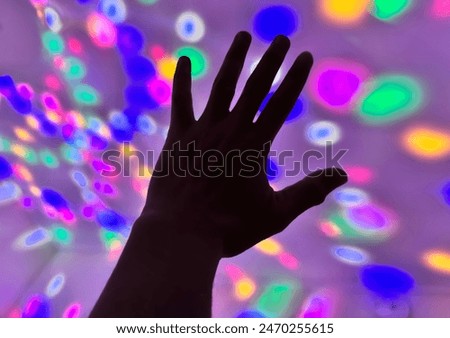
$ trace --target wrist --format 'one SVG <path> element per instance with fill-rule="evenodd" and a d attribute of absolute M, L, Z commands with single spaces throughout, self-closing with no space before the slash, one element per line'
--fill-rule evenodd
<path fill-rule="evenodd" d="M 135 223 L 129 238 L 115 269 L 104 290 L 102 296 L 94 309 L 92 316 L 103 316 L 122 317 L 124 312 L 133 317 L 210 317 L 212 288 L 215 274 L 222 251 L 221 241 L 209 236 L 204 236 L 181 229 L 185 225 L 183 220 L 152 215 L 142 215 Z"/>

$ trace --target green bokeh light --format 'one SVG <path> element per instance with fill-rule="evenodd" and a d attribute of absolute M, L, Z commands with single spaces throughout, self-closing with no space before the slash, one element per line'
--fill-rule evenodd
<path fill-rule="evenodd" d="M 294 296 L 298 289 L 298 287 L 295 283 L 291 282 L 282 282 L 280 283 L 273 283 L 268 285 L 262 293 L 257 302 L 256 309 L 263 314 L 268 317 L 280 317 L 284 316 L 289 309 L 292 300 Z"/>
<path fill-rule="evenodd" d="M 49 53 L 54 54 L 60 54 L 64 51 L 65 45 L 64 40 L 57 34 L 51 31 L 46 31 L 48 32 L 43 33 L 41 37 L 43 45 L 47 50 Z"/>
<path fill-rule="evenodd" d="M 34 165 L 38 163 L 38 156 L 36 152 L 31 148 L 25 147 L 25 152 L 24 159 L 27 163 L 32 164 Z"/>
<path fill-rule="evenodd" d="M 401 75 L 385 75 L 373 79 L 365 84 L 365 90 L 357 106 L 357 114 L 361 117 L 363 121 L 369 124 L 384 124 L 403 119 L 417 112 L 421 107 L 423 103 L 423 91 L 421 86 L 417 81 L 410 77 Z"/>
<path fill-rule="evenodd" d="M 83 84 L 82 84 L 75 86 L 73 94 L 74 98 L 78 103 L 86 105 L 96 105 L 99 101 L 99 95 L 97 91 L 92 87 L 89 85 Z"/>
<path fill-rule="evenodd" d="M 55 226 L 52 230 L 54 240 L 63 245 L 68 245 L 72 242 L 73 238 L 72 232 L 69 230 L 63 227 L 59 226 Z"/>
<path fill-rule="evenodd" d="M 11 150 L 11 142 L 6 138 L 0 136 L 0 151 L 3 152 L 10 152 Z"/>
<path fill-rule="evenodd" d="M 57 157 L 48 149 L 44 149 L 39 152 L 39 156 L 41 160 L 44 165 L 50 168 L 55 168 L 59 167 L 59 161 Z"/>
<path fill-rule="evenodd" d="M 79 59 L 75 57 L 69 57 L 64 60 L 65 65 L 64 70 L 64 74 L 67 79 L 81 79 L 85 77 L 86 73 L 86 69 L 84 63 Z"/>
<path fill-rule="evenodd" d="M 373 6 L 372 15 L 377 18 L 384 21 L 389 21 L 393 20 L 397 18 L 403 14 L 409 9 L 410 9 L 413 2 L 412 0 L 373 0 Z"/>
<path fill-rule="evenodd" d="M 193 78 L 198 78 L 203 76 L 207 72 L 208 64 L 206 57 L 202 51 L 196 48 L 188 46 L 179 48 L 175 53 L 175 56 L 178 58 L 182 56 L 186 56 L 190 58 L 191 62 L 191 68 L 192 66 L 191 72 Z"/>

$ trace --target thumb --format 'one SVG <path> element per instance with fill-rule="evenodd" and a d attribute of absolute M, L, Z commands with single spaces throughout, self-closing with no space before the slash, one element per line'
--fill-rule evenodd
<path fill-rule="evenodd" d="M 276 193 L 278 195 L 276 199 L 279 202 L 278 209 L 284 219 L 286 219 L 289 223 L 306 210 L 323 202 L 328 194 L 348 181 L 348 177 L 345 171 L 339 168 L 328 168 L 316 171 L 308 175 L 303 179 L 296 183 Z"/>

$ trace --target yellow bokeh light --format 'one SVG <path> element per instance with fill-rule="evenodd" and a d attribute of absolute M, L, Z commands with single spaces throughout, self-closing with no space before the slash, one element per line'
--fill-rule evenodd
<path fill-rule="evenodd" d="M 136 153 L 137 151 L 135 147 L 131 144 L 127 143 L 124 143 L 119 146 L 120 151 L 123 155 L 124 157 L 128 157 L 131 155 Z"/>
<path fill-rule="evenodd" d="M 99 135 L 108 140 L 111 138 L 111 134 L 110 130 L 106 125 L 102 124 L 98 131 Z"/>
<path fill-rule="evenodd" d="M 246 300 L 250 298 L 254 293 L 256 288 L 255 283 L 250 279 L 246 277 L 239 279 L 235 285 L 235 295 L 237 299 L 242 300 Z"/>
<path fill-rule="evenodd" d="M 62 121 L 61 116 L 55 111 L 50 111 L 52 110 L 48 111 L 47 112 L 47 118 L 52 122 L 58 124 Z"/>
<path fill-rule="evenodd" d="M 368 8 L 371 3 L 371 0 L 320 0 L 320 10 L 324 17 L 335 23 L 342 24 L 351 24 L 358 23 L 368 12 Z"/>
<path fill-rule="evenodd" d="M 14 132 L 17 138 L 23 141 L 28 142 L 34 142 L 35 140 L 33 136 L 25 129 L 19 127 L 15 127 L 14 130 Z"/>
<path fill-rule="evenodd" d="M 32 195 L 34 195 L 36 197 L 40 197 L 41 195 L 41 190 L 36 186 L 33 185 L 29 187 L 29 189 Z"/>
<path fill-rule="evenodd" d="M 271 238 L 267 238 L 269 239 L 264 240 L 254 246 L 262 252 L 268 255 L 277 255 L 283 251 L 281 244 L 275 240 Z"/>
<path fill-rule="evenodd" d="M 441 272 L 446 274 L 450 274 L 450 252 L 446 252 L 437 250 L 433 250 L 426 252 L 423 256 L 423 260 L 427 266 L 436 271 Z"/>
<path fill-rule="evenodd" d="M 159 75 L 164 78 L 169 80 L 173 79 L 174 74 L 175 72 L 177 61 L 175 58 L 171 57 L 164 57 L 157 63 L 157 67 Z"/>
<path fill-rule="evenodd" d="M 109 249 L 112 251 L 116 250 L 120 250 L 122 248 L 122 244 L 120 240 L 116 239 L 112 240 L 109 244 Z"/>
<path fill-rule="evenodd" d="M 137 168 L 136 169 L 136 176 L 142 179 L 148 180 L 151 178 L 152 174 L 152 169 L 147 166 L 144 165 Z"/>
<path fill-rule="evenodd" d="M 76 111 L 70 111 L 67 115 L 66 119 L 67 118 L 69 122 L 73 122 L 77 128 L 83 128 L 85 127 L 87 123 L 85 118 L 84 117 L 80 112 Z"/>
<path fill-rule="evenodd" d="M 26 123 L 32 128 L 37 130 L 39 127 L 39 121 L 33 116 L 29 115 L 25 117 L 25 119 Z"/>
<path fill-rule="evenodd" d="M 13 144 L 12 143 L 11 148 L 12 153 L 19 157 L 23 158 L 25 157 L 27 153 L 27 149 L 23 146 L 19 144 Z"/>
<path fill-rule="evenodd" d="M 418 127 L 407 130 L 403 135 L 402 144 L 406 150 L 413 155 L 424 158 L 433 159 L 439 159 L 450 155 L 450 133 L 426 127 Z"/>

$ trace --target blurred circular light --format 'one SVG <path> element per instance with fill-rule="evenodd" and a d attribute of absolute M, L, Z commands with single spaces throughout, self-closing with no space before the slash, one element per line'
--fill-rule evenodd
<path fill-rule="evenodd" d="M 46 296 L 39 294 L 30 297 L 24 307 L 22 314 L 22 318 L 46 318 L 50 317 L 50 304 L 48 299 Z"/>
<path fill-rule="evenodd" d="M 378 265 L 363 266 L 360 277 L 362 282 L 365 287 L 371 291 L 384 298 L 393 298 L 398 297 L 407 293 L 413 288 L 415 283 L 413 278 L 411 275 L 404 271 L 392 266 Z"/>
<path fill-rule="evenodd" d="M 64 51 L 65 47 L 65 43 L 63 39 L 57 34 L 51 31 L 48 31 L 43 33 L 41 37 L 43 45 L 47 50 L 50 54 L 56 55 L 60 54 Z"/>
<path fill-rule="evenodd" d="M 240 279 L 235 283 L 234 290 L 235 296 L 238 300 L 243 301 L 249 299 L 254 293 L 256 289 L 255 283 L 249 278 L 245 277 Z"/>
<path fill-rule="evenodd" d="M 429 250 L 423 254 L 422 259 L 426 266 L 433 270 L 441 273 L 450 275 L 450 251 L 436 250 Z"/>
<path fill-rule="evenodd" d="M 447 0 L 433 0 L 433 4 L 430 11 L 430 15 L 434 18 L 439 19 L 445 19 L 449 17 L 450 17 L 450 2 Z"/>
<path fill-rule="evenodd" d="M 126 59 L 126 71 L 131 80 L 136 81 L 146 81 L 156 75 L 156 71 L 152 63 L 146 58 L 142 56 L 134 56 Z"/>
<path fill-rule="evenodd" d="M 86 69 L 84 63 L 79 59 L 75 57 L 69 57 L 64 60 L 64 66 L 63 68 L 65 77 L 68 79 L 73 80 L 78 80 L 84 78 L 86 74 Z"/>
<path fill-rule="evenodd" d="M 97 105 L 99 101 L 99 94 L 94 88 L 89 85 L 85 84 L 80 84 L 76 86 L 75 87 L 73 93 L 74 98 L 78 103 L 83 104 L 87 106 L 90 106 Z"/>
<path fill-rule="evenodd" d="M 10 164 L 5 158 L 0 156 L 0 180 L 2 180 L 10 177 L 13 173 L 13 172 L 12 168 Z"/>
<path fill-rule="evenodd" d="M 102 48 L 109 48 L 114 46 L 116 42 L 117 36 L 116 28 L 113 23 L 104 16 L 100 14 L 96 13 L 92 13 L 87 17 L 86 24 L 88 34 L 95 45 Z"/>
<path fill-rule="evenodd" d="M 441 190 L 442 196 L 444 200 L 445 203 L 450 206 L 450 181 L 447 181 L 449 182 L 445 183 Z"/>
<path fill-rule="evenodd" d="M 336 246 L 332 248 L 332 253 L 335 258 L 344 263 L 352 265 L 360 265 L 367 264 L 369 260 L 369 255 L 363 250 L 355 247 L 347 246 Z"/>
<path fill-rule="evenodd" d="M 348 113 L 357 99 L 361 92 L 363 81 L 367 79 L 369 75 L 368 70 L 363 66 L 355 62 L 342 59 L 325 59 L 318 64 L 312 71 L 308 83 L 308 90 L 313 100 L 328 110 L 338 113 Z"/>
<path fill-rule="evenodd" d="M 102 13 L 110 20 L 115 23 L 119 23 L 123 22 L 126 18 L 127 14 L 127 11 L 125 3 L 123 0 L 101 0 L 99 6 Z"/>
<path fill-rule="evenodd" d="M 70 305 L 65 309 L 62 317 L 65 318 L 78 318 L 80 315 L 81 309 L 81 305 L 78 303 L 74 303 Z"/>
<path fill-rule="evenodd" d="M 377 207 L 373 204 L 366 204 L 346 209 L 346 214 L 356 229 L 360 231 L 375 232 L 379 231 L 383 231 L 390 227 L 390 220 L 388 214 L 382 209 Z"/>
<path fill-rule="evenodd" d="M 164 78 L 168 80 L 172 80 L 174 75 L 177 63 L 176 59 L 172 57 L 163 57 L 158 61 L 157 66 L 159 75 Z"/>
<path fill-rule="evenodd" d="M 14 245 L 15 248 L 21 250 L 27 250 L 34 249 L 38 247 L 42 246 L 48 243 L 52 240 L 52 234 L 45 228 L 40 227 L 35 229 L 28 231 L 22 234 L 15 240 Z"/>
<path fill-rule="evenodd" d="M 165 81 L 161 80 L 162 79 L 153 78 L 147 84 L 149 92 L 152 98 L 160 105 L 166 104 L 170 102 L 171 94 L 171 88 L 169 84 Z"/>
<path fill-rule="evenodd" d="M 307 128 L 306 135 L 307 139 L 313 144 L 317 145 L 322 146 L 333 144 L 339 141 L 341 137 L 341 131 L 337 124 L 330 121 L 320 121 L 312 124 Z"/>
<path fill-rule="evenodd" d="M 270 255 L 277 255 L 281 253 L 283 249 L 280 243 L 274 239 L 270 238 L 269 238 L 262 241 L 255 245 L 255 248 L 265 254 Z"/>
<path fill-rule="evenodd" d="M 137 118 L 137 129 L 141 132 L 148 135 L 152 135 L 156 133 L 157 129 L 157 123 L 151 116 L 143 114 Z"/>
<path fill-rule="evenodd" d="M 410 77 L 402 75 L 384 75 L 375 78 L 367 82 L 364 86 L 364 91 L 357 106 L 357 113 L 364 122 L 369 124 L 378 125 L 394 122 L 408 117 L 413 114 L 417 113 L 421 107 L 423 102 L 423 91 L 421 85 L 414 79 Z"/>
<path fill-rule="evenodd" d="M 59 294 L 63 287 L 65 283 L 65 275 L 61 273 L 56 275 L 51 279 L 47 285 L 46 290 L 46 295 L 50 298 L 52 298 Z"/>
<path fill-rule="evenodd" d="M 342 25 L 355 24 L 360 22 L 364 17 L 370 4 L 371 0 L 320 0 L 320 11 L 323 16 L 331 22 Z"/>
<path fill-rule="evenodd" d="M 371 182 L 373 178 L 374 174 L 371 169 L 366 167 L 360 166 L 347 166 L 346 165 L 345 170 L 347 173 L 349 178 L 349 182 L 357 184 L 365 184 Z"/>
<path fill-rule="evenodd" d="M 121 53 L 126 56 L 130 56 L 138 54 L 142 50 L 144 43 L 144 38 L 142 32 L 135 27 L 131 25 L 125 24 L 121 24 L 117 26 L 117 46 Z"/>
<path fill-rule="evenodd" d="M 9 181 L 0 181 L 0 205 L 6 204 L 17 200 L 21 197 L 22 193 L 22 191 L 20 187 L 15 182 Z"/>
<path fill-rule="evenodd" d="M 184 41 L 191 43 L 195 43 L 201 40 L 205 33 L 205 25 L 203 20 L 196 12 L 188 11 L 181 14 L 177 19 L 175 25 L 176 32 L 179 37 Z"/>
<path fill-rule="evenodd" d="M 277 5 L 273 6 L 267 7 L 259 11 L 254 18 L 253 25 L 254 30 L 258 37 L 267 42 L 271 42 L 276 36 L 281 35 L 290 36 L 295 33 L 298 27 L 298 17 L 296 11 L 291 7 L 283 5 Z"/>
<path fill-rule="evenodd" d="M 353 207 L 367 203 L 369 201 L 369 197 L 367 193 L 360 189 L 354 188 L 343 188 L 336 190 L 333 194 L 335 199 L 337 203 L 344 207 Z"/>
<path fill-rule="evenodd" d="M 327 318 L 331 317 L 331 313 L 333 308 L 333 303 L 334 299 L 333 294 L 330 290 L 324 289 L 314 293 L 311 295 L 303 302 L 301 310 L 298 317 L 303 318 Z"/>
<path fill-rule="evenodd" d="M 403 15 L 411 8 L 414 1 L 412 0 L 373 0 L 373 4 L 371 12 L 373 16 L 380 20 L 385 21 L 390 21 L 394 20 Z"/>
<path fill-rule="evenodd" d="M 57 33 L 61 30 L 62 26 L 62 21 L 61 23 L 60 17 L 56 10 L 50 7 L 45 7 L 44 12 L 45 20 L 50 30 L 54 31 L 53 32 Z"/>
<path fill-rule="evenodd" d="M 119 232 L 123 230 L 126 226 L 126 222 L 125 218 L 118 214 L 114 211 L 110 209 L 104 209 L 106 210 L 101 210 L 97 212 L 97 222 L 105 229 L 110 231 Z"/>
<path fill-rule="evenodd" d="M 442 159 L 448 157 L 450 154 L 450 132 L 448 132 L 434 128 L 427 127 L 423 126 L 424 127 L 418 127 L 410 128 L 403 133 L 402 140 L 402 144 L 405 150 L 414 156 L 425 159 Z"/>

